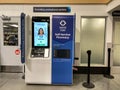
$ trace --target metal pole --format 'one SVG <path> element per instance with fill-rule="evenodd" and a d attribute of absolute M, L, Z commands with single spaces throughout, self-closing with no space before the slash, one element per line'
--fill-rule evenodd
<path fill-rule="evenodd" d="M 83 86 L 87 88 L 94 88 L 96 86 L 94 84 L 90 82 L 90 63 L 91 59 L 90 61 L 91 57 L 91 50 L 89 50 L 87 51 L 88 57 L 88 61 L 87 74 L 87 82 L 83 83 Z"/>
<path fill-rule="evenodd" d="M 91 55 L 91 51 L 87 51 L 88 57 L 88 66 L 87 71 L 88 69 L 87 73 L 88 71 L 87 78 L 87 83 L 90 83 L 90 61 Z"/>
<path fill-rule="evenodd" d="M 111 66 L 110 68 L 111 62 L 110 64 L 111 56 L 110 58 L 111 54 L 111 48 L 108 48 L 108 68 L 107 73 L 109 74 L 105 74 L 104 77 L 111 79 L 114 79 L 114 76 L 111 75 Z"/>

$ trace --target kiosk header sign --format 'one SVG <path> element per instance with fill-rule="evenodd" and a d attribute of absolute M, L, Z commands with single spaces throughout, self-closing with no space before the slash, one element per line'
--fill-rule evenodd
<path fill-rule="evenodd" d="M 63 43 L 73 40 L 73 30 L 74 26 L 73 28 L 73 23 L 69 23 L 74 21 L 73 20 L 73 18 L 72 20 L 73 16 L 52 16 L 54 17 L 53 20 L 54 21 L 53 24 L 54 25 L 53 30 L 53 40 L 57 41 L 61 43 Z"/>
<path fill-rule="evenodd" d="M 33 7 L 33 12 L 48 12 L 46 13 L 50 12 L 54 12 L 56 13 L 59 12 L 57 13 L 61 12 L 63 13 L 70 12 L 71 12 L 71 8 L 69 7 Z"/>

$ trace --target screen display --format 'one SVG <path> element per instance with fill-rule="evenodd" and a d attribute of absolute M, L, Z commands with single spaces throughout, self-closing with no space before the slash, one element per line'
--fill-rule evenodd
<path fill-rule="evenodd" d="M 34 22 L 34 46 L 37 47 L 44 47 L 48 46 L 48 22 Z"/>

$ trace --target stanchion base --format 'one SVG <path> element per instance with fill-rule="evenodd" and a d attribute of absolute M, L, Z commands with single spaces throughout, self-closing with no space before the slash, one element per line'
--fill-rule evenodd
<path fill-rule="evenodd" d="M 114 79 L 114 76 L 110 75 L 105 75 L 103 76 L 109 79 Z"/>
<path fill-rule="evenodd" d="M 83 85 L 84 87 L 89 88 L 94 88 L 96 86 L 92 83 L 90 83 L 84 82 Z"/>
<path fill-rule="evenodd" d="M 24 76 L 23 74 L 22 79 L 25 79 L 25 75 Z"/>

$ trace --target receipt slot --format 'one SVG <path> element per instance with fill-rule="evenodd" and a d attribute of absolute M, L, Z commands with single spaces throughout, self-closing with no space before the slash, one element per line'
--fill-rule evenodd
<path fill-rule="evenodd" d="M 53 52 L 52 57 L 52 84 L 54 84 L 71 85 L 73 82 L 73 72 L 72 68 L 74 57 L 74 40 L 75 24 L 75 15 L 53 15 L 52 20 L 52 54 Z"/>

